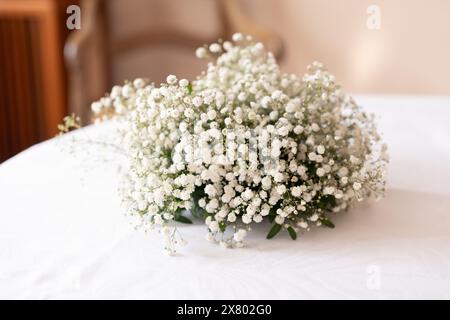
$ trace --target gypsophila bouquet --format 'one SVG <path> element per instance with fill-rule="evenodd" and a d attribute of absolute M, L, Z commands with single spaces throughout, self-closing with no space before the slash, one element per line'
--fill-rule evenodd
<path fill-rule="evenodd" d="M 124 146 L 129 163 L 121 193 L 128 214 L 138 217 L 142 227 L 157 227 L 164 237 L 167 253 L 174 253 L 176 244 L 183 241 L 176 230 L 176 222 L 190 223 L 191 216 L 205 220 L 208 239 L 219 243 L 224 247 L 242 247 L 244 238 L 253 224 L 268 222 L 268 239 L 285 229 L 294 240 L 300 230 L 309 230 L 311 226 L 334 227 L 328 215 L 348 209 L 352 204 L 372 196 L 381 197 L 385 189 L 386 146 L 381 143 L 372 117 L 361 110 L 351 97 L 345 95 L 334 79 L 320 63 L 314 62 L 303 77 L 282 73 L 272 54 L 265 51 L 262 44 L 240 34 L 235 34 L 230 41 L 216 43 L 197 49 L 196 56 L 211 60 L 206 70 L 192 82 L 169 75 L 166 82 L 158 87 L 140 78 L 121 86 L 115 86 L 109 95 L 92 104 L 92 109 L 99 119 L 117 118 L 122 123 L 120 144 Z"/>

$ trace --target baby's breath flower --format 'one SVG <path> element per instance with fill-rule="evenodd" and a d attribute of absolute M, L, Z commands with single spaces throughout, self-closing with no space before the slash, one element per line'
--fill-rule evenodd
<path fill-rule="evenodd" d="M 197 57 L 198 58 L 203 59 L 201 58 L 205 58 L 207 54 L 207 50 L 205 48 L 201 47 L 202 48 L 198 48 L 195 53 Z"/>
<path fill-rule="evenodd" d="M 271 238 L 284 228 L 294 240 L 298 230 L 309 230 L 310 225 L 333 226 L 328 217 L 329 213 L 337 213 L 372 195 L 376 197 L 383 195 L 385 187 L 385 169 L 388 159 L 385 146 L 381 143 L 372 117 L 368 116 L 354 101 L 345 95 L 320 63 L 314 62 L 303 77 L 282 73 L 272 54 L 265 51 L 261 43 L 252 42 L 251 38 L 238 33 L 232 36 L 232 40 L 199 48 L 195 52 L 198 58 L 218 58 L 193 82 L 170 75 L 159 88 L 140 78 L 114 87 L 109 95 L 92 104 L 92 111 L 101 119 L 116 116 L 122 123 L 123 146 L 129 159 L 129 170 L 126 175 L 122 195 L 127 213 L 140 218 L 145 226 L 159 228 L 164 239 L 166 251 L 171 254 L 175 252 L 174 245 L 185 242 L 176 237 L 175 221 L 190 222 L 184 211 L 190 210 L 193 216 L 203 218 L 208 232 L 206 238 L 227 248 L 241 247 L 251 225 L 268 219 L 273 224 L 267 237 Z M 67 131 L 76 125 L 71 117 L 60 129 Z M 231 237 L 224 236 L 231 230 L 235 230 Z"/>
<path fill-rule="evenodd" d="M 168 84 L 173 85 L 177 82 L 177 77 L 174 75 L 169 75 L 166 80 Z"/>
<path fill-rule="evenodd" d="M 220 45 L 216 43 L 212 43 L 209 47 L 209 50 L 213 53 L 217 53 L 221 52 L 221 48 L 222 49 Z"/>

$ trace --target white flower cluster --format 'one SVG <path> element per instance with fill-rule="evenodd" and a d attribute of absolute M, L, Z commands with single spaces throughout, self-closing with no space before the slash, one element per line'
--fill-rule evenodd
<path fill-rule="evenodd" d="M 124 198 L 129 213 L 141 217 L 144 225 L 161 227 L 167 241 L 166 249 L 173 253 L 176 240 L 173 221 L 190 222 L 185 211 L 205 220 L 208 231 L 207 238 L 225 247 L 240 247 L 252 223 L 260 223 L 266 220 L 271 223 L 268 239 L 285 229 L 294 240 L 299 230 L 308 230 L 313 225 L 334 226 L 328 218 L 329 213 L 345 210 L 354 203 L 372 196 L 381 197 L 385 188 L 386 147 L 381 143 L 372 116 L 367 115 L 352 99 L 344 94 L 329 73 L 317 62 L 312 64 L 303 78 L 281 72 L 272 54 L 265 51 L 263 45 L 240 34 L 234 34 L 232 42 L 215 43 L 196 51 L 197 57 L 212 59 L 206 71 L 193 82 L 169 74 L 166 81 L 158 87 L 139 79 L 122 87 L 115 87 L 109 96 L 93 104 L 93 111 L 99 115 L 110 114 L 113 110 L 122 117 L 127 126 L 124 137 L 130 164 Z"/>

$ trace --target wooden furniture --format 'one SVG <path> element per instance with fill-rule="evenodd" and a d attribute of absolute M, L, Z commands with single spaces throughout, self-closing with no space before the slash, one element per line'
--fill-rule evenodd
<path fill-rule="evenodd" d="M 57 125 L 66 113 L 65 84 L 62 49 L 64 37 L 67 33 L 65 25 L 65 9 L 69 1 L 45 0 L 0 0 L 0 162 L 33 144 L 44 139 L 50 138 L 57 133 Z"/>
<path fill-rule="evenodd" d="M 92 101 L 97 99 L 109 91 L 112 85 L 110 75 L 112 62 L 119 56 L 125 53 L 145 47 L 158 46 L 167 44 L 194 49 L 204 44 L 215 41 L 219 38 L 229 39 L 233 33 L 237 31 L 251 35 L 268 45 L 279 59 L 283 53 L 283 47 L 281 39 L 274 33 L 251 22 L 241 11 L 236 0 L 219 0 L 215 1 L 218 14 L 220 29 L 219 33 L 210 38 L 201 37 L 184 30 L 180 30 L 173 28 L 162 28 L 147 30 L 142 30 L 125 38 L 115 39 L 109 32 L 107 16 L 109 1 L 95 0 L 82 0 L 80 4 L 83 17 L 81 30 L 72 33 L 68 39 L 64 50 L 69 79 L 69 104 L 70 112 L 74 112 L 81 117 L 83 123 L 88 123 L 90 119 L 90 105 Z M 132 0 L 128 0 L 130 5 L 134 5 Z"/>

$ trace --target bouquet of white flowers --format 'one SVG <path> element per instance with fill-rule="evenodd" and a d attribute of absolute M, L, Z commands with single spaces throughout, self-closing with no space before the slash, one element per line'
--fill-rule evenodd
<path fill-rule="evenodd" d="M 271 238 L 284 229 L 294 240 L 298 232 L 316 226 L 334 227 L 328 214 L 346 210 L 354 203 L 372 196 L 381 197 L 385 191 L 386 146 L 381 143 L 372 117 L 363 112 L 351 97 L 346 96 L 320 63 L 314 62 L 303 77 L 282 73 L 272 54 L 266 51 L 261 43 L 252 41 L 251 37 L 235 34 L 231 41 L 219 42 L 197 49 L 196 56 L 212 60 L 205 71 L 192 82 L 169 75 L 166 82 L 158 87 L 142 79 L 114 87 L 109 95 L 92 104 L 92 109 L 99 119 L 115 117 L 122 122 L 121 135 L 129 162 L 126 172 L 126 180 L 121 193 L 128 213 L 140 218 L 142 226 L 159 228 L 165 239 L 167 253 L 173 253 L 181 239 L 176 231 L 176 222 L 191 223 L 190 215 L 204 220 L 208 231 L 207 238 L 225 247 L 241 247 L 247 232 L 253 223 L 269 222 L 267 238 Z"/>

